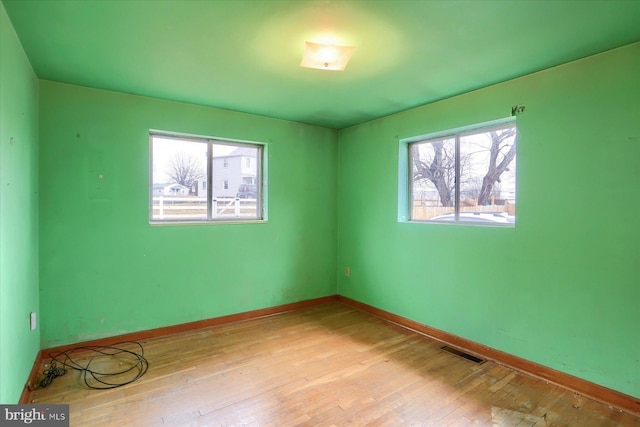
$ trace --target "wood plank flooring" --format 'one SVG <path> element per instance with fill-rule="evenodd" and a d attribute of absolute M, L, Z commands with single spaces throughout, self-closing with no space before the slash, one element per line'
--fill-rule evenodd
<path fill-rule="evenodd" d="M 139 380 L 126 386 L 109 390 L 89 390 L 76 370 L 58 378 L 48 387 L 35 391 L 33 403 L 66 403 L 70 405 L 71 426 L 463 426 L 633 426 L 640 427 L 640 418 L 577 395 L 562 388 L 516 372 L 489 361 L 477 364 L 441 350 L 441 343 L 337 302 L 333 302 L 278 315 L 181 333 L 142 342 L 150 370 Z"/>

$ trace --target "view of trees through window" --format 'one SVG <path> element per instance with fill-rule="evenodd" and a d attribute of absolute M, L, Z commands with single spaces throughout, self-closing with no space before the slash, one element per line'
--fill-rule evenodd
<path fill-rule="evenodd" d="M 516 156 L 517 134 L 515 123 L 505 125 L 478 129 L 474 131 L 419 141 L 410 144 L 409 150 L 411 173 L 410 188 L 411 220 L 426 221 L 477 223 L 500 225 L 515 224 L 516 196 Z"/>
<path fill-rule="evenodd" d="M 256 144 L 242 143 L 196 138 L 186 138 L 151 134 L 151 152 L 152 164 L 150 217 L 152 221 L 168 221 L 253 220 L 262 218 L 261 189 L 261 178 L 262 146 Z"/>

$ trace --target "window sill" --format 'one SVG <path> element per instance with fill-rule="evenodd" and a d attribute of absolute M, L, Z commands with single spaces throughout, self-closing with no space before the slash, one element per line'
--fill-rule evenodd
<path fill-rule="evenodd" d="M 499 228 L 506 228 L 511 229 L 515 228 L 516 223 L 492 223 L 466 222 L 462 221 L 458 222 L 431 221 L 427 220 L 409 220 L 403 222 L 407 223 L 420 224 L 435 224 L 451 226 L 467 226 L 476 227 Z"/>
<path fill-rule="evenodd" d="M 231 220 L 201 221 L 178 221 L 180 220 L 172 221 L 150 221 L 149 224 L 152 227 L 177 226 L 202 226 L 225 225 L 254 224 L 263 224 L 268 222 L 264 219 L 248 220 Z"/>

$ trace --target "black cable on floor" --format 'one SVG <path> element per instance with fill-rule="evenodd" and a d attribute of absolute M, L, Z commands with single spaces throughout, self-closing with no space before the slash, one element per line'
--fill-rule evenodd
<path fill-rule="evenodd" d="M 57 352 L 53 352 L 49 354 L 52 360 L 51 367 L 53 368 L 56 362 L 62 365 L 65 372 L 67 367 L 82 372 L 82 376 L 86 386 L 92 389 L 110 389 L 120 387 L 131 383 L 139 379 L 147 372 L 149 365 L 148 361 L 144 356 L 144 349 L 140 343 L 131 341 L 117 343 L 110 346 L 80 346 L 72 348 L 66 351 Z M 126 362 L 131 361 L 131 365 L 118 370 L 103 372 L 93 369 L 92 365 L 98 360 L 106 358 L 115 358 L 115 356 L 124 356 L 127 358 Z M 89 359 L 84 366 L 72 357 L 77 353 L 88 351 L 93 351 L 93 355 Z M 121 347 L 123 345 L 129 345 L 133 344 L 139 347 L 139 352 L 132 351 Z M 111 379 L 116 376 L 126 376 L 126 380 L 119 380 Z M 43 387 L 50 384 L 54 377 Z"/>
<path fill-rule="evenodd" d="M 48 368 L 43 371 L 43 373 L 45 376 L 40 382 L 36 388 L 29 388 L 31 391 L 46 387 L 52 383 L 54 379 L 67 373 L 67 370 L 64 368 L 57 368 L 55 361 L 52 361 Z"/>

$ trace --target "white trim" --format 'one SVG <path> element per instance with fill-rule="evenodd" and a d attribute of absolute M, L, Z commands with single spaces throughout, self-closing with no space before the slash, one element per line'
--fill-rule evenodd
<path fill-rule="evenodd" d="M 471 134 L 480 129 L 500 128 L 508 124 L 516 122 L 516 117 L 508 117 L 500 119 L 451 129 L 449 129 L 411 137 L 400 139 L 400 143 L 409 144 L 422 141 L 443 138 L 449 136 L 453 137 L 455 135 L 463 136 L 467 134 Z"/>

